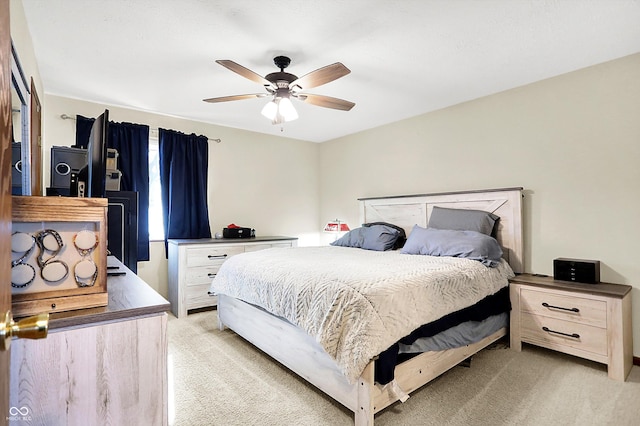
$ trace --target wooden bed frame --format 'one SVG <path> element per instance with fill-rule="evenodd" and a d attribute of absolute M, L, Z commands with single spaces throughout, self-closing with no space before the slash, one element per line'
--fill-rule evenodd
<path fill-rule="evenodd" d="M 374 383 L 374 359 L 367 366 L 356 383 L 351 384 L 339 370 L 335 362 L 312 337 L 296 326 L 257 307 L 221 294 L 218 300 L 219 329 L 229 328 L 355 413 L 355 425 L 373 425 L 375 414 L 397 401 L 398 397 L 386 388 L 382 389 Z M 501 217 L 497 237 L 514 272 L 523 272 L 522 188 L 507 188 L 494 190 L 369 198 L 359 199 L 361 223 L 384 221 L 403 227 L 408 235 L 415 224 L 426 227 L 433 206 L 491 211 Z M 423 353 L 397 366 L 395 370 L 395 379 L 402 390 L 409 394 L 507 334 L 505 327 L 475 344 L 449 350 Z"/>

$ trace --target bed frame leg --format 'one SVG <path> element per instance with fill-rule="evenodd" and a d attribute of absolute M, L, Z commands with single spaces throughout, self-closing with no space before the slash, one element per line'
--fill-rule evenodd
<path fill-rule="evenodd" d="M 217 316 L 218 330 L 220 331 L 224 331 L 226 327 L 223 322 L 221 318 L 221 316 L 219 311 L 218 309 Z"/>
<path fill-rule="evenodd" d="M 374 361 L 371 361 L 364 370 L 358 381 L 358 404 L 355 413 L 355 426 L 373 426 L 374 422 L 374 403 L 373 399 L 374 377 Z"/>

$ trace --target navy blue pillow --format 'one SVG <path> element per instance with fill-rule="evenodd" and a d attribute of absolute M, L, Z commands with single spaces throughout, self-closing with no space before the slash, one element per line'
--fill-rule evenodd
<path fill-rule="evenodd" d="M 448 230 L 425 228 L 415 225 L 400 253 L 422 255 L 461 257 L 479 261 L 485 265 L 491 267 L 497 266 L 502 256 L 503 252 L 497 241 L 493 238 L 480 232 L 472 231 Z"/>

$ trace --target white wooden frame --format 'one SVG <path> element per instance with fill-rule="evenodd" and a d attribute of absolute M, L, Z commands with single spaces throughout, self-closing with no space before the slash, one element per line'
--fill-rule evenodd
<path fill-rule="evenodd" d="M 361 223 L 384 221 L 403 227 L 408 236 L 415 224 L 426 227 L 434 206 L 449 208 L 481 210 L 497 214 L 500 218 L 497 234 L 497 239 L 504 251 L 504 257 L 516 273 L 523 273 L 523 238 L 522 215 L 522 188 L 508 188 L 502 189 L 466 192 L 453 192 L 433 194 L 387 197 L 360 198 L 360 215 Z"/>
<path fill-rule="evenodd" d="M 218 314 L 219 328 L 228 327 L 349 409 L 354 412 L 356 425 L 373 425 L 375 414 L 398 400 L 397 396 L 379 388 L 374 382 L 374 359 L 367 366 L 356 383 L 351 384 L 339 370 L 335 362 L 312 337 L 296 326 L 257 307 L 221 294 L 218 300 Z M 505 255 L 515 272 L 523 272 L 522 201 L 521 187 L 508 189 L 360 199 L 360 217 L 362 223 L 380 221 L 393 223 L 406 229 L 408 235 L 414 224 L 426 226 L 433 205 L 452 208 L 478 209 L 493 212 L 500 216 L 498 239 L 503 247 Z M 508 333 L 505 327 L 479 342 L 459 348 L 421 354 L 397 366 L 395 370 L 395 379 L 401 389 L 408 393 L 412 392 L 492 343 Z"/>

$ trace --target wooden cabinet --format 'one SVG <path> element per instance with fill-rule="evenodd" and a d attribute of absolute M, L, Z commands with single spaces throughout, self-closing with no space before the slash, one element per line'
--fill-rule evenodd
<path fill-rule="evenodd" d="M 631 370 L 633 359 L 631 313 L 631 286 L 605 283 L 595 284 L 581 284 L 554 280 L 548 277 L 541 277 L 522 273 L 510 281 L 510 294 L 512 306 L 510 325 L 510 335 L 511 347 L 520 352 L 523 342 L 540 346 L 599 362 L 607 365 L 609 378 L 624 381 Z"/>
<path fill-rule="evenodd" d="M 55 313 L 50 314 L 48 337 L 40 340 L 14 339 L 11 344 L 10 407 L 20 407 L 20 415 L 25 414 L 25 424 L 52 425 L 168 425 L 167 324 L 169 303 L 149 286 L 114 258 L 110 256 L 106 263 L 126 272 L 125 276 L 108 276 L 109 300 L 108 306 Z"/>
<path fill-rule="evenodd" d="M 217 305 L 217 296 L 207 294 L 211 283 L 222 264 L 232 256 L 246 252 L 270 248 L 285 247 L 292 247 L 297 245 L 297 238 L 277 236 L 268 236 L 243 239 L 174 239 L 168 240 L 169 273 L 168 292 L 172 312 L 178 318 L 185 316 L 189 310 Z"/>

